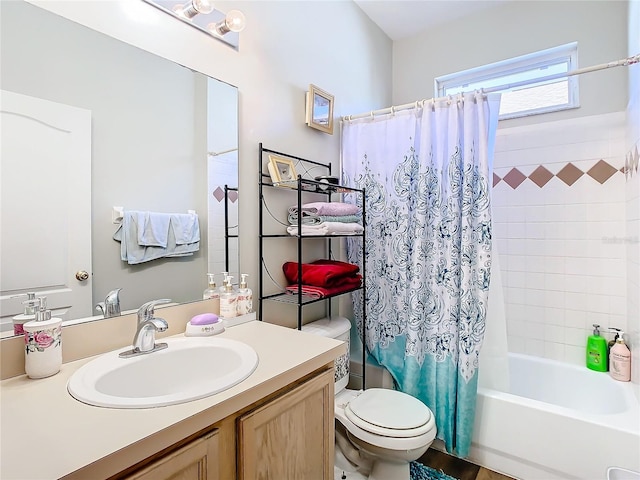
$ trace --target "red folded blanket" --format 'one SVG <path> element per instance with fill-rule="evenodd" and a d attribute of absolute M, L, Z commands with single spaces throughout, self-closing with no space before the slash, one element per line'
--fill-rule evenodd
<path fill-rule="evenodd" d="M 332 287 L 342 285 L 343 279 L 356 276 L 360 268 L 356 265 L 339 261 L 323 259 L 308 263 L 302 263 L 302 284 L 321 287 Z M 286 278 L 291 285 L 298 282 L 298 262 L 285 262 L 283 265 L 283 271 Z"/>
<path fill-rule="evenodd" d="M 302 294 L 317 299 L 339 294 L 357 288 L 361 286 L 361 282 L 359 280 L 357 284 L 345 285 L 338 287 L 328 288 L 306 285 L 301 285 Z M 291 294 L 298 294 L 298 285 L 293 285 L 286 287 L 286 293 Z"/>

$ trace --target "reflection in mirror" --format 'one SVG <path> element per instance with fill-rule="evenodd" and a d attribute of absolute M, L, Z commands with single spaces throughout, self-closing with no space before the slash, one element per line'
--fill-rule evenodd
<path fill-rule="evenodd" d="M 225 265 L 224 186 L 237 187 L 237 89 L 24 2 L 1 2 L 0 29 L 2 152 L 0 283 L 0 331 L 13 332 L 12 317 L 23 312 L 22 299 L 11 297 L 31 291 L 47 296 L 49 308 L 66 321 L 98 315 L 94 307 L 116 288 L 120 288 L 121 311 L 135 310 L 144 302 L 158 298 L 170 298 L 179 304 L 200 299 L 207 284 L 206 272 L 220 273 Z M 191 256 L 158 259 L 135 266 L 121 260 L 121 244 L 112 238 L 118 226 L 113 219 L 113 206 L 121 206 L 126 210 L 178 213 L 196 210 L 200 226 L 200 248 Z M 231 226 L 237 225 L 237 190 L 228 201 Z M 230 241 L 229 269 L 237 275 L 237 241 Z"/>

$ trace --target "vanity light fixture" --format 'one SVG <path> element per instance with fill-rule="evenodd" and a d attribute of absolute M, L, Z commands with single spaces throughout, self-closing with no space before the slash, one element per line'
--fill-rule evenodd
<path fill-rule="evenodd" d="M 217 40 L 221 41 L 237 50 L 239 43 L 239 32 L 244 29 L 246 21 L 243 13 L 237 10 L 231 10 L 226 14 L 214 8 L 213 0 L 177 0 L 143 0 L 143 1 L 176 18 L 206 33 Z"/>

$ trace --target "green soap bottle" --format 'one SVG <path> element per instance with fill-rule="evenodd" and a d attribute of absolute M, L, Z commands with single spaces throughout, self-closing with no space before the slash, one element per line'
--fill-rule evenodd
<path fill-rule="evenodd" d="M 608 345 L 606 339 L 600 335 L 599 329 L 600 325 L 596 324 L 593 324 L 594 330 L 592 335 L 588 337 L 586 356 L 586 363 L 588 368 L 595 371 L 606 372 L 608 369 Z"/>

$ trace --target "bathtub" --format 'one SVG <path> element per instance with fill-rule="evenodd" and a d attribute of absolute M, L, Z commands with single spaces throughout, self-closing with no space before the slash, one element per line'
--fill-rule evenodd
<path fill-rule="evenodd" d="M 608 467 L 617 466 L 640 472 L 640 407 L 630 383 L 617 382 L 604 373 L 591 371 L 586 368 L 526 355 L 509 354 L 509 392 L 479 387 L 478 392 L 475 427 L 469 459 L 475 463 L 519 479 L 532 480 L 573 479 L 592 480 L 606 480 Z"/>

